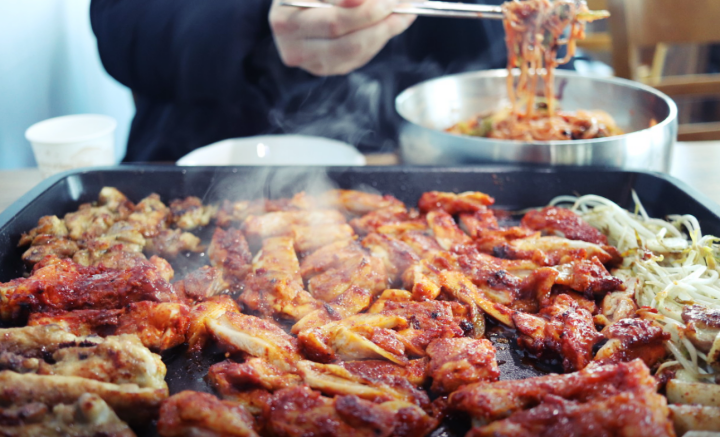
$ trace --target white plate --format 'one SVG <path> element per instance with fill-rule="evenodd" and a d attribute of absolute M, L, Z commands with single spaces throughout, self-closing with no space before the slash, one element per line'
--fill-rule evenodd
<path fill-rule="evenodd" d="M 241 165 L 252 166 L 292 165 L 304 166 L 308 165 L 331 166 L 362 166 L 366 164 L 364 156 L 353 147 L 348 144 L 335 140 L 320 137 L 296 135 L 268 135 L 243 138 L 230 139 L 222 141 L 197 149 L 178 160 L 176 165 L 187 166 Z"/>

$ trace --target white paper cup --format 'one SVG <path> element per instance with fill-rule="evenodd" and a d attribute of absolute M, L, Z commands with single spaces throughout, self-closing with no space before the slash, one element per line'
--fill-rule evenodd
<path fill-rule="evenodd" d="M 93 114 L 81 114 L 58 117 L 46 120 L 37 123 L 28 128 L 25 134 L 26 139 L 30 142 L 38 165 L 44 177 L 64 171 L 81 167 L 111 165 L 115 164 L 114 133 L 117 123 L 112 117 Z"/>

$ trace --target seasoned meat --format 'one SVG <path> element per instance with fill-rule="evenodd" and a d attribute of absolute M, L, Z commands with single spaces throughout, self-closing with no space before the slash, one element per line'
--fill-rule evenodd
<path fill-rule="evenodd" d="M 475 428 L 468 433 L 467 437 L 519 437 L 523 436 L 556 437 L 586 436 L 591 437 L 620 436 L 626 437 L 657 436 L 675 437 L 675 433 L 669 420 L 666 401 L 663 396 L 650 391 L 642 391 L 639 393 L 625 392 L 584 402 L 568 400 L 552 395 L 547 395 L 539 406 L 526 411 L 516 413 L 506 419 L 497 421 L 487 426 Z"/>
<path fill-rule="evenodd" d="M 130 303 L 145 300 L 160 302 L 168 302 L 177 300 L 175 292 L 157 267 L 151 263 L 136 266 L 123 270 L 117 270 L 104 267 L 83 267 L 69 260 L 61 260 L 51 257 L 36 265 L 31 277 L 16 279 L 0 285 L 0 318 L 7 321 L 21 321 L 27 317 L 27 312 L 44 312 L 49 313 L 80 309 L 109 309 L 120 308 Z"/>
<path fill-rule="evenodd" d="M 44 216 L 39 219 L 37 226 L 26 233 L 23 233 L 17 247 L 19 247 L 30 245 L 37 237 L 42 236 L 61 238 L 67 237 L 69 232 L 64 221 L 53 215 L 54 216 Z"/>
<path fill-rule="evenodd" d="M 341 364 L 346 369 L 352 374 L 368 380 L 380 380 L 387 377 L 396 377 L 407 381 L 414 386 L 418 387 L 422 387 L 425 383 L 427 379 L 426 370 L 428 362 L 427 358 L 411 360 L 405 365 L 398 365 L 391 362 L 376 360 L 348 361 Z"/>
<path fill-rule="evenodd" d="M 563 360 L 563 367 L 566 372 L 584 369 L 593 358 L 592 347 L 602 339 L 602 335 L 596 331 L 592 315 L 584 308 L 580 307 L 576 301 L 566 294 L 561 294 L 554 297 L 552 305 L 543 308 L 538 315 L 517 312 L 511 316 L 516 328 L 521 334 L 518 339 L 519 344 L 538 356 L 551 352 L 559 354 Z"/>
<path fill-rule="evenodd" d="M 257 437 L 258 435 L 253 428 L 254 424 L 252 416 L 239 404 L 227 401 L 222 401 L 210 394 L 191 391 L 184 391 L 170 397 L 163 402 L 157 426 L 158 433 L 164 437 L 192 437 L 196 436 L 213 437 Z"/>
<path fill-rule="evenodd" d="M 433 380 L 432 389 L 434 393 L 446 394 L 450 393 L 465 385 L 482 381 L 496 381 L 500 375 L 495 356 L 495 349 L 491 342 L 485 339 L 479 340 L 464 338 L 447 338 L 434 340 L 427 348 L 427 352 L 431 359 L 429 364 L 428 371 Z"/>
<path fill-rule="evenodd" d="M 120 221 L 127 220 L 132 212 L 135 210 L 135 206 L 121 193 L 117 189 L 110 187 L 104 187 L 99 194 L 99 199 L 96 206 L 89 204 L 84 204 L 79 207 L 78 211 L 66 214 L 64 220 L 66 226 L 68 230 L 68 234 L 73 240 L 90 239 L 98 237 L 107 232 L 114 223 Z"/>
<path fill-rule="evenodd" d="M 32 267 L 47 256 L 54 256 L 61 259 L 72 258 L 80 249 L 76 242 L 66 237 L 57 237 L 42 234 L 35 237 L 32 241 L 32 245 L 23 253 L 22 258 L 26 265 Z"/>
<path fill-rule="evenodd" d="M 375 233 L 371 233 L 362 240 L 362 246 L 370 250 L 372 255 L 382 260 L 390 278 L 394 281 L 401 276 L 408 267 L 417 262 L 420 261 L 420 257 L 416 254 L 412 247 L 400 240 L 389 236 Z"/>
<path fill-rule="evenodd" d="M 259 244 L 263 239 L 280 236 L 292 236 L 295 227 L 313 229 L 318 233 L 324 232 L 327 227 L 333 225 L 341 225 L 345 224 L 345 218 L 340 212 L 332 210 L 316 210 L 314 211 L 285 211 L 273 212 L 261 215 L 253 215 L 248 217 L 245 221 L 243 227 L 245 234 L 252 244 Z"/>
<path fill-rule="evenodd" d="M 448 192 L 431 191 L 423 193 L 418 203 L 419 208 L 423 212 L 442 210 L 451 215 L 455 215 L 461 213 L 472 213 L 477 211 L 486 209 L 486 207 L 494 203 L 494 199 L 486 194 L 479 192 L 466 192 L 457 194 Z"/>
<path fill-rule="evenodd" d="M 609 292 L 624 289 L 622 280 L 611 275 L 602 263 L 595 256 L 589 260 L 578 260 L 557 266 L 556 269 L 559 273 L 555 281 L 556 284 L 564 285 L 583 294 L 587 297 L 602 296 Z"/>
<path fill-rule="evenodd" d="M 319 196 L 314 200 L 317 206 L 321 206 L 338 209 L 351 214 L 361 215 L 382 209 L 394 207 L 404 207 L 403 203 L 394 197 L 389 195 L 384 196 L 376 194 L 353 190 L 347 190 L 337 189 L 328 191 Z"/>
<path fill-rule="evenodd" d="M 219 227 L 214 232 L 207 254 L 212 265 L 222 271 L 226 282 L 235 288 L 239 287 L 246 275 L 250 272 L 251 268 L 252 255 L 242 232 L 238 229 L 232 228 L 225 230 Z"/>
<path fill-rule="evenodd" d="M 318 304 L 313 296 L 304 289 L 302 279 L 299 274 L 300 266 L 293 245 L 293 240 L 288 237 L 273 237 L 265 240 L 261 251 L 253 262 L 252 271 L 245 279 L 245 289 L 239 299 L 245 307 L 266 317 L 279 316 L 298 320 L 317 308 Z"/>
<path fill-rule="evenodd" d="M 351 395 L 374 402 L 400 401 L 412 403 L 426 409 L 430 406 L 430 402 L 426 393 L 416 388 L 404 378 L 393 375 L 382 375 L 378 377 L 367 377 L 349 371 L 341 365 L 329 364 L 322 364 L 304 360 L 298 363 L 298 368 L 305 384 L 312 388 L 330 396 L 341 395 Z"/>
<path fill-rule="evenodd" d="M 527 259 L 541 265 L 551 266 L 568 263 L 577 260 L 597 258 L 603 264 L 617 265 L 622 261 L 622 257 L 613 246 L 602 246 L 578 240 L 568 240 L 560 237 L 548 236 L 549 237 L 525 238 L 513 239 L 509 243 L 494 248 L 494 254 L 499 257 L 511 259 Z"/>
<path fill-rule="evenodd" d="M 119 419 L 113 410 L 99 396 L 89 393 L 85 393 L 73 404 L 59 404 L 50 406 L 37 402 L 6 408 L 0 408 L 0 434 L 6 437 L 30 437 L 34 436 L 57 437 L 136 437 L 128 425 Z"/>
<path fill-rule="evenodd" d="M 385 294 L 373 304 L 369 312 L 404 317 L 408 322 L 408 328 L 398 331 L 397 335 L 399 340 L 403 343 L 407 352 L 416 356 L 425 356 L 428 345 L 435 339 L 461 337 L 466 333 L 455 316 L 457 312 L 464 312 L 464 308 L 456 302 L 452 302 L 431 300 L 419 302 L 411 301 L 396 301 L 382 298 Z M 463 321 L 467 319 L 462 317 Z"/>
<path fill-rule="evenodd" d="M 294 371 L 296 364 L 301 358 L 295 338 L 287 334 L 275 323 L 252 316 L 231 312 L 227 312 L 218 318 L 206 320 L 207 327 L 221 347 L 230 353 L 239 352 L 255 357 L 263 358 L 276 367 L 284 371 Z"/>
<path fill-rule="evenodd" d="M 476 239 L 482 237 L 487 231 L 497 231 L 501 229 L 493 211 L 487 208 L 481 208 L 474 212 L 470 213 L 463 213 L 459 214 L 459 220 L 460 226 L 471 238 Z"/>
<path fill-rule="evenodd" d="M 300 274 L 303 279 L 307 281 L 316 275 L 338 266 L 350 259 L 354 259 L 365 254 L 360 244 L 353 240 L 340 240 L 322 247 L 305 257 L 300 264 Z"/>
<path fill-rule="evenodd" d="M 220 295 L 208 299 L 203 302 L 194 305 L 191 309 L 187 334 L 188 352 L 198 352 L 203 349 L 212 335 L 207 326 L 207 322 L 217 319 L 227 312 L 236 313 L 240 312 L 237 304 L 228 295 Z"/>
<path fill-rule="evenodd" d="M 347 259 L 335 267 L 315 276 L 308 281 L 308 290 L 315 298 L 329 303 L 336 299 L 353 286 L 359 287 L 368 291 L 371 295 L 375 295 L 387 288 L 388 280 L 383 262 L 378 258 L 361 253 L 357 257 Z M 369 305 L 368 301 L 365 308 Z"/>
<path fill-rule="evenodd" d="M 707 353 L 712 347 L 716 337 L 720 332 L 720 311 L 709 309 L 700 305 L 688 305 L 683 309 L 682 316 L 683 321 L 687 324 L 686 334 L 692 343 L 700 349 Z"/>
<path fill-rule="evenodd" d="M 640 359 L 648 366 L 652 367 L 663 359 L 667 354 L 664 344 L 670 338 L 670 334 L 664 331 L 660 325 L 652 321 L 635 318 L 625 318 L 603 329 L 602 334 L 609 340 L 597 353 L 594 360 L 603 363 L 615 363 Z"/>
<path fill-rule="evenodd" d="M 188 231 L 200 227 L 207 226 L 217 211 L 217 207 L 209 205 L 203 205 L 201 199 L 191 196 L 184 199 L 179 199 L 173 200 L 170 204 L 170 209 L 172 216 L 171 220 L 174 225 L 183 230 Z"/>
<path fill-rule="evenodd" d="M 627 401 L 631 407 L 637 408 L 638 413 L 646 413 L 647 421 L 637 421 L 638 416 L 634 414 L 625 418 L 619 413 L 613 421 L 627 421 L 626 425 L 643 425 L 647 431 L 638 435 L 673 435 L 666 432 L 672 429 L 664 397 L 656 393 L 656 382 L 643 362 L 639 360 L 630 362 L 604 366 L 592 365 L 581 371 L 563 375 L 550 375 L 520 380 L 511 380 L 488 383 L 484 382 L 468 385 L 459 389 L 450 396 L 449 403 L 452 408 L 467 412 L 486 423 L 492 421 L 509 417 L 513 419 L 517 413 L 539 405 L 543 405 L 546 399 L 553 405 L 554 399 L 560 398 L 582 404 L 600 400 L 609 400 L 618 395 L 625 394 L 629 395 Z M 559 407 L 557 419 L 561 421 L 565 412 Z M 526 415 L 522 415 L 517 418 L 531 418 Z M 659 433 L 653 431 L 666 430 Z"/>
<path fill-rule="evenodd" d="M 434 235 L 438 243 L 443 249 L 448 250 L 456 246 L 471 243 L 470 237 L 461 230 L 455 222 L 450 214 L 441 210 L 439 211 L 429 211 L 426 217 L 428 224 Z"/>
<path fill-rule="evenodd" d="M 296 374 L 286 372 L 279 369 L 263 358 L 251 358 L 241 364 L 228 360 L 212 365 L 208 372 L 208 379 L 213 387 L 226 399 L 230 397 L 235 393 L 242 391 L 248 388 L 262 388 L 269 391 L 273 391 L 298 385 L 301 381 L 301 377 Z"/>
<path fill-rule="evenodd" d="M 275 395 L 271 405 L 266 414 L 265 420 L 271 435 L 279 437 L 324 436 L 342 436 L 346 435 L 374 437 L 378 436 L 419 437 L 426 435 L 436 426 L 437 422 L 431 418 L 420 408 L 415 405 L 400 401 L 393 401 L 377 404 L 361 399 L 356 396 L 338 396 L 333 399 L 321 396 L 318 392 L 302 386 L 279 391 Z"/>
<path fill-rule="evenodd" d="M 521 225 L 537 231 L 542 231 L 549 235 L 555 234 L 573 240 L 579 240 L 600 245 L 608 245 L 607 237 L 586 222 L 579 216 L 569 209 L 550 206 L 542 209 L 528 212 L 521 221 Z"/>
<path fill-rule="evenodd" d="M 359 217 L 352 218 L 349 223 L 358 235 L 365 235 L 376 231 L 383 226 L 401 223 L 416 218 L 413 214 L 409 213 L 407 209 L 403 206 L 397 205 L 375 210 Z"/>
<path fill-rule="evenodd" d="M 204 250 L 200 238 L 188 232 L 184 232 L 179 229 L 165 229 L 157 232 L 153 237 L 148 239 L 145 248 L 146 252 L 152 254 L 157 254 L 164 257 L 173 259 L 182 253 L 193 252 L 198 253 Z"/>
<path fill-rule="evenodd" d="M 375 314 L 359 314 L 334 322 L 328 323 L 321 327 L 304 330 L 299 333 L 298 338 L 305 355 L 315 361 L 328 362 L 338 359 L 346 361 L 370 359 L 386 359 L 397 364 L 406 364 L 405 349 L 395 330 L 401 330 L 407 328 L 407 320 L 402 317 L 389 315 Z"/>
<path fill-rule="evenodd" d="M 178 294 L 194 301 L 202 301 L 214 296 L 220 295 L 229 290 L 230 286 L 225 280 L 222 272 L 217 268 L 208 266 L 204 266 L 187 274 L 184 279 L 173 284 Z"/>
<path fill-rule="evenodd" d="M 170 210 L 160 199 L 159 195 L 152 194 L 143 199 L 136 205 L 131 214 L 127 217 L 127 221 L 146 238 L 151 238 L 155 237 L 162 231 L 168 229 L 171 218 L 171 214 Z"/>
<path fill-rule="evenodd" d="M 37 313 L 31 315 L 28 322 L 29 326 L 51 325 L 55 324 L 78 336 L 98 335 L 102 336 L 126 334 L 132 334 L 138 337 L 146 348 L 157 351 L 163 351 L 179 345 L 185 342 L 189 324 L 189 309 L 186 304 L 172 302 L 162 303 L 146 301 L 132 303 L 121 309 L 107 310 L 79 310 L 62 313 L 56 315 Z"/>

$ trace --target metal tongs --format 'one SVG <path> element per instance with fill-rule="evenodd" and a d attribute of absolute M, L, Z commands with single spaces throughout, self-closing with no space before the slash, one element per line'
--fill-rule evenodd
<path fill-rule="evenodd" d="M 422 2 L 400 2 L 392 11 L 397 14 L 409 14 L 427 16 L 455 18 L 460 18 L 503 19 L 503 12 L 500 6 L 481 5 L 457 3 L 434 1 L 426 1 Z M 317 1 L 293 0 L 283 0 L 280 5 L 304 8 L 332 8 L 336 6 L 330 4 Z M 578 14 L 578 19 L 588 21 L 593 21 L 597 19 L 606 18 L 610 14 L 606 11 L 589 11 L 584 13 Z M 576 3 L 584 3 L 584 0 L 576 0 Z"/>

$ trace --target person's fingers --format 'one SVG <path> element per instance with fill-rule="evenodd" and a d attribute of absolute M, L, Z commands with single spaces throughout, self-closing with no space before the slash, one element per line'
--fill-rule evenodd
<path fill-rule="evenodd" d="M 401 33 L 411 25 L 416 16 L 408 15 L 391 15 L 379 23 L 369 28 L 363 29 L 333 40 L 323 39 L 314 39 L 292 42 L 287 45 L 289 53 L 294 54 L 285 59 L 287 65 L 300 67 L 313 74 L 321 76 L 346 74 L 367 64 L 385 45 L 389 39 Z"/>
<path fill-rule="evenodd" d="M 360 4 L 354 7 L 345 7 L 302 9 L 280 6 L 272 9 L 270 16 L 270 21 L 274 34 L 279 37 L 286 36 L 291 36 L 295 38 L 323 38 L 334 39 L 371 26 L 378 23 L 390 15 L 396 2 L 395 0 L 365 0 Z"/>

